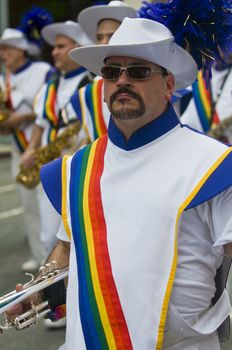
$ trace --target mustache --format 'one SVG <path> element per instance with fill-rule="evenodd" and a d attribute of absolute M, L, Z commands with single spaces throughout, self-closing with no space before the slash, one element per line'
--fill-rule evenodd
<path fill-rule="evenodd" d="M 126 87 L 121 87 L 111 95 L 110 100 L 110 104 L 114 103 L 113 102 L 118 96 L 119 95 L 123 93 L 125 93 L 131 97 L 140 101 L 142 100 L 141 96 L 139 95 L 135 92 Z"/>

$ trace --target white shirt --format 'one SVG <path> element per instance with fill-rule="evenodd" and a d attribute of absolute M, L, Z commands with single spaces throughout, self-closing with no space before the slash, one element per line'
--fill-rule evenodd
<path fill-rule="evenodd" d="M 212 69 L 212 75 L 211 86 L 212 90 L 213 100 L 216 104 L 215 107 L 221 121 L 222 121 L 232 116 L 232 71 L 231 69 L 227 77 L 228 69 L 219 71 Z M 188 106 L 184 112 L 181 116 L 181 122 L 190 126 L 200 131 L 204 131 L 203 130 L 202 126 L 198 117 L 198 113 L 195 104 L 193 97 Z M 232 143 L 232 126 L 230 126 L 225 133 L 227 137 L 229 142 Z M 224 85 L 221 90 L 222 83 L 226 76 L 226 79 Z"/>
<path fill-rule="evenodd" d="M 59 84 L 57 90 L 57 99 L 56 101 L 57 105 L 56 107 L 57 111 L 65 107 L 80 82 L 86 76 L 87 72 L 85 71 L 70 77 L 66 78 L 65 76 L 61 76 L 59 80 Z M 49 129 L 49 122 L 43 118 L 43 113 L 46 94 L 47 88 L 47 84 L 45 84 L 37 97 L 37 100 L 35 106 L 36 120 L 36 124 L 45 130 L 42 137 L 42 145 L 47 145 L 47 133 Z M 73 115 L 68 115 L 69 120 L 76 119 L 76 114 L 71 114 Z M 58 131 L 61 132 L 61 129 Z"/>
<path fill-rule="evenodd" d="M 9 81 L 10 79 L 10 86 L 11 92 L 10 92 L 13 108 L 16 113 L 21 114 L 28 113 L 32 113 L 36 95 L 37 95 L 44 83 L 46 79 L 47 74 L 51 67 L 50 65 L 44 62 L 32 62 L 29 64 L 27 63 L 22 67 L 14 74 L 10 74 Z M 20 129 L 24 131 L 28 141 L 30 138 L 34 122 L 29 122 L 21 124 Z M 0 78 L 0 85 L 5 89 L 5 81 L 2 75 Z"/>

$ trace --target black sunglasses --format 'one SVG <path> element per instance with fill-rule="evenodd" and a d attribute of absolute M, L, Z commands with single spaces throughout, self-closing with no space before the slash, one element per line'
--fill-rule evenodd
<path fill-rule="evenodd" d="M 113 65 L 107 65 L 103 67 L 102 66 L 101 72 L 104 79 L 109 80 L 118 80 L 123 71 L 125 71 L 128 77 L 129 78 L 135 80 L 146 80 L 150 78 L 152 73 L 154 72 L 163 74 L 163 71 L 160 69 L 155 69 L 151 67 L 147 66 L 139 65 L 133 65 L 124 67 Z"/>

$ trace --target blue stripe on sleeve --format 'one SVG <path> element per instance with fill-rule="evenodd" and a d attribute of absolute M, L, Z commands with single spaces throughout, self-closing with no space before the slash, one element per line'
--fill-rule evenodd
<path fill-rule="evenodd" d="M 61 215 L 62 190 L 62 158 L 59 158 L 45 165 L 41 168 L 40 174 L 43 187 L 51 203 L 58 213 Z"/>

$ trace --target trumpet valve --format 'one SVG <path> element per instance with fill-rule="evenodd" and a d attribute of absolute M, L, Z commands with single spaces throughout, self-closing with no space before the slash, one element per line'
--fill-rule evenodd
<path fill-rule="evenodd" d="M 16 317 L 14 321 L 14 325 L 17 330 L 19 330 L 36 325 L 37 324 L 37 320 L 47 315 L 51 310 L 47 308 L 48 306 L 48 301 L 44 301 L 38 305 L 33 305 L 35 304 L 31 303 L 31 309 L 24 313 Z"/>

